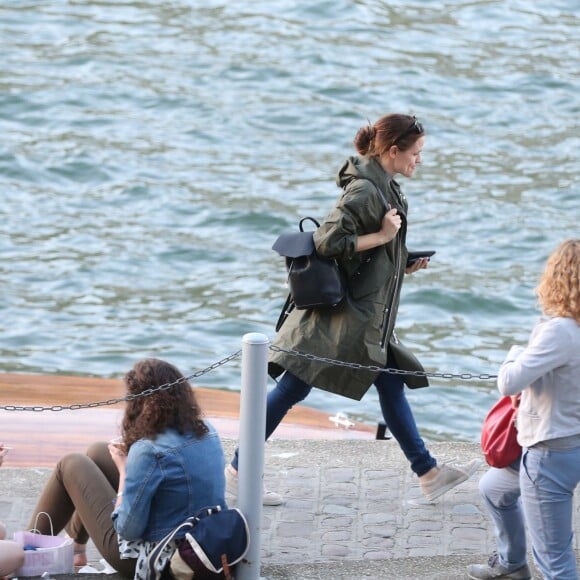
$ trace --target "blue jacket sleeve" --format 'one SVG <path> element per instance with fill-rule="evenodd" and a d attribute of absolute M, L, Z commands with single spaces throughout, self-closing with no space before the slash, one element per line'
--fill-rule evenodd
<path fill-rule="evenodd" d="M 156 453 L 150 442 L 141 440 L 132 445 L 127 458 L 125 486 L 121 503 L 112 515 L 114 528 L 119 536 L 126 540 L 132 540 L 141 539 L 148 522 L 152 501 L 162 480 L 162 473 Z"/>

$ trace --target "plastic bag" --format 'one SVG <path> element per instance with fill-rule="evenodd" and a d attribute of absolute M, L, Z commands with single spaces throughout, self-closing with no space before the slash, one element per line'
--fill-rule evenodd
<path fill-rule="evenodd" d="M 74 570 L 74 552 L 73 539 L 66 537 L 40 534 L 33 531 L 24 531 L 14 532 L 13 539 L 25 548 L 25 563 L 12 574 L 17 577 L 42 576 L 46 571 L 50 574 L 72 574 Z M 50 519 L 49 515 L 41 511 L 37 516 L 43 514 Z"/>

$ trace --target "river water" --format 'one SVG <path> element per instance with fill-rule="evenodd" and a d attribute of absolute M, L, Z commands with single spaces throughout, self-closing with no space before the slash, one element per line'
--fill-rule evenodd
<path fill-rule="evenodd" d="M 538 313 L 533 292 L 547 255 L 562 239 L 579 235 L 580 51 L 578 41 L 579 0 L 398 0 L 237 2 L 180 0 L 9 0 L 0 4 L 0 269 L 3 289 L 0 304 L 0 371 L 119 377 L 141 356 L 165 357 L 188 375 L 237 351 L 246 332 L 262 332 L 270 337 L 286 292 L 284 264 L 270 248 L 276 237 L 307 214 L 322 219 L 338 195 L 333 177 L 345 157 L 353 153 L 352 140 L 359 126 L 391 110 L 416 114 L 428 130 L 423 163 L 412 180 L 400 179 L 410 204 L 409 249 L 436 249 L 431 268 L 406 279 L 398 323 L 400 337 L 415 350 L 430 372 L 495 374 L 510 344 L 525 342 Z M 497 396 L 493 380 L 433 379 L 431 388 L 408 392 L 421 430 L 428 439 L 477 440 L 483 415 Z M 332 416 L 339 411 L 372 424 L 380 417 L 374 388 L 360 403 L 317 391 L 307 401 Z M 199 378 L 196 383 L 222 389 L 239 390 L 239 358 Z"/>

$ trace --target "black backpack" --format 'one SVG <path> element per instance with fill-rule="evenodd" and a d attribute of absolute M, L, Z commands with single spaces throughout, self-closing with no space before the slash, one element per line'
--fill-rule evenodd
<path fill-rule="evenodd" d="M 346 286 L 343 274 L 336 260 L 322 257 L 317 255 L 313 239 L 313 231 L 304 231 L 303 226 L 304 222 L 309 220 L 319 227 L 319 222 L 310 216 L 300 219 L 298 232 L 290 232 L 280 235 L 271 248 L 284 257 L 288 276 L 289 295 L 283 308 L 276 326 L 276 332 L 280 329 L 288 314 L 294 309 L 323 309 L 335 307 L 342 303 L 346 295 Z"/>

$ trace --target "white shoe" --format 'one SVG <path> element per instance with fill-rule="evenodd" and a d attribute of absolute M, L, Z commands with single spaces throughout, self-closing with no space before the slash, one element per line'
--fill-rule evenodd
<path fill-rule="evenodd" d="M 438 472 L 432 479 L 420 482 L 420 486 L 423 493 L 428 501 L 433 501 L 460 484 L 466 481 L 475 473 L 482 463 L 480 459 L 475 459 L 464 465 L 454 465 L 444 464 L 437 468 Z"/>
<path fill-rule="evenodd" d="M 238 497 L 238 474 L 230 464 L 228 464 L 225 469 L 226 492 L 236 498 Z M 284 501 L 281 495 L 275 492 L 267 490 L 264 485 L 263 494 L 263 505 L 268 506 L 276 506 L 281 505 Z"/>

